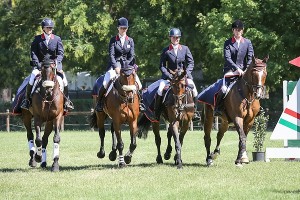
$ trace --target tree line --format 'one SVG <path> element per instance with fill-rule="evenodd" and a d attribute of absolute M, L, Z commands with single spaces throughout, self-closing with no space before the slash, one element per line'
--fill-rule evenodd
<path fill-rule="evenodd" d="M 55 23 L 54 33 L 62 38 L 65 49 L 64 70 L 76 72 L 83 71 L 89 71 L 96 76 L 104 73 L 108 62 L 108 45 L 110 37 L 117 35 L 117 18 L 126 17 L 129 21 L 128 35 L 134 38 L 135 44 L 136 61 L 139 67 L 138 73 L 141 79 L 148 77 L 159 78 L 160 74 L 159 68 L 160 51 L 169 44 L 168 31 L 173 27 L 179 28 L 182 32 L 181 43 L 189 46 L 195 61 L 195 68 L 202 69 L 205 84 L 211 84 L 221 77 L 224 60 L 223 55 L 223 45 L 225 40 L 232 36 L 231 23 L 238 18 L 245 23 L 245 31 L 244 36 L 251 40 L 254 46 L 255 56 L 261 59 L 269 55 L 267 84 L 269 91 L 273 92 L 281 88 L 282 80 L 299 80 L 298 69 L 290 65 L 288 61 L 300 55 L 300 19 L 299 15 L 300 5 L 297 0 L 200 0 L 182 0 L 178 1 L 164 0 L 50 0 L 1 0 L 0 14 L 1 18 L 0 29 L 0 78 L 1 82 L 0 89 L 10 87 L 15 91 L 24 79 L 31 71 L 30 62 L 30 45 L 35 35 L 42 33 L 40 23 L 44 17 L 51 17 Z"/>

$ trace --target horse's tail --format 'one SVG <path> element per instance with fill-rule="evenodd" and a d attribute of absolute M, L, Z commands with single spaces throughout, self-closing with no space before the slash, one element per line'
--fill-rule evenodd
<path fill-rule="evenodd" d="M 95 111 L 90 115 L 89 119 L 90 118 L 89 122 L 90 120 L 90 123 L 91 128 L 98 128 L 97 121 L 97 116 Z"/>
<path fill-rule="evenodd" d="M 138 121 L 138 138 L 142 138 L 146 139 L 148 134 L 149 129 L 151 124 L 151 121 L 147 118 L 145 114 L 144 113 Z"/>

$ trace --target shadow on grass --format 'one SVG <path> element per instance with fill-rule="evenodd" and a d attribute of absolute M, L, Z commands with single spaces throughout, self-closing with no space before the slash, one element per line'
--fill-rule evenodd
<path fill-rule="evenodd" d="M 300 194 L 300 189 L 296 190 L 275 190 L 273 191 L 277 193 L 288 194 Z"/>
<path fill-rule="evenodd" d="M 60 171 L 71 171 L 90 170 L 98 170 L 117 169 L 123 169 L 116 164 L 98 164 L 97 165 L 93 165 L 73 166 L 60 166 Z M 28 172 L 32 170 L 43 170 L 47 171 L 51 170 L 51 165 L 46 167 L 46 169 L 42 169 L 39 165 L 35 168 L 30 168 L 26 169 L 22 168 L 4 168 L 0 169 L 0 173 L 7 173 L 24 172 Z M 131 168 L 135 167 L 140 168 L 154 168 L 160 166 L 167 166 L 172 168 L 176 168 L 175 164 L 169 163 L 160 164 L 154 163 L 142 163 L 138 164 L 130 164 L 125 167 L 126 168 Z M 184 163 L 182 168 L 189 167 L 207 167 L 206 165 L 197 163 Z"/>

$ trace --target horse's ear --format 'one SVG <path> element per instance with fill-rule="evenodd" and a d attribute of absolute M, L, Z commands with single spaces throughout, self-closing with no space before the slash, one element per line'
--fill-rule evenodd
<path fill-rule="evenodd" d="M 267 63 L 268 59 L 269 59 L 269 55 L 267 55 L 263 60 L 262 62 Z"/>

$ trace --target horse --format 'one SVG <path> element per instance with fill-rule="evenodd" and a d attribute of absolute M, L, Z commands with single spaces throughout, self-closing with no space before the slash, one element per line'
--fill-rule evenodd
<path fill-rule="evenodd" d="M 32 95 L 32 107 L 31 112 L 22 108 L 22 119 L 27 131 L 27 137 L 29 144 L 30 155 L 29 166 L 36 167 L 36 162 L 41 163 L 41 168 L 46 168 L 47 164 L 46 159 L 46 148 L 48 144 L 48 138 L 54 128 L 54 134 L 53 163 L 51 169 L 53 172 L 59 171 L 59 166 L 58 162 L 59 158 L 60 130 L 64 112 L 63 107 L 64 96 L 62 90 L 61 92 L 60 85 L 58 75 L 56 72 L 56 66 L 55 62 L 46 56 L 44 60 L 41 65 L 41 75 L 35 91 Z M 35 146 L 36 144 L 36 151 L 33 142 L 34 136 L 31 127 L 31 122 L 32 116 L 34 121 L 34 126 L 36 133 Z M 41 138 L 41 128 L 44 122 L 45 124 L 44 133 Z"/>
<path fill-rule="evenodd" d="M 224 101 L 224 111 L 221 117 L 222 121 L 217 134 L 217 143 L 213 153 L 210 152 L 211 140 L 211 131 L 214 117 L 213 114 L 213 107 L 208 104 L 204 105 L 201 119 L 204 126 L 204 139 L 206 151 L 207 152 L 206 161 L 207 166 L 213 165 L 213 161 L 220 155 L 220 144 L 225 132 L 227 131 L 230 123 L 234 124 L 239 136 L 239 145 L 237 157 L 235 161 L 236 166 L 241 167 L 243 163 L 247 164 L 249 161 L 246 150 L 246 142 L 248 133 L 253 125 L 255 116 L 258 114 L 260 107 L 260 100 L 263 96 L 264 92 L 264 87 L 267 75 L 267 64 L 268 57 L 263 59 L 263 60 L 253 57 L 251 63 L 246 70 L 242 77 L 238 79 L 223 101 Z"/>
<path fill-rule="evenodd" d="M 186 79 L 186 71 L 182 69 L 180 70 L 172 71 L 173 77 L 170 83 L 170 88 L 167 92 L 164 104 L 161 109 L 162 109 L 162 115 L 165 120 L 169 122 L 168 132 L 167 133 L 168 143 L 166 151 L 164 155 L 165 161 L 170 159 L 172 150 L 171 141 L 172 135 L 174 139 L 176 153 L 174 157 L 175 164 L 179 170 L 182 168 L 181 150 L 184 138 L 187 131 L 190 123 L 194 115 L 195 110 L 193 98 L 191 89 L 188 87 Z M 150 121 L 144 113 L 140 118 L 138 122 L 138 133 L 139 137 L 146 137 L 151 124 L 152 122 L 152 126 L 155 137 L 155 141 L 157 148 L 157 153 L 156 162 L 159 164 L 163 163 L 160 147 L 161 145 L 161 139 L 160 134 L 159 121 Z"/>
<path fill-rule="evenodd" d="M 105 133 L 105 129 L 104 125 L 105 119 L 109 116 L 112 120 L 111 128 L 112 138 L 112 150 L 109 155 L 109 159 L 112 161 L 115 161 L 117 156 L 117 149 L 119 153 L 119 161 L 118 166 L 121 168 L 126 167 L 126 164 L 130 164 L 133 153 L 137 146 L 136 142 L 137 126 L 137 120 L 140 112 L 139 107 L 139 98 L 137 92 L 139 91 L 135 82 L 135 77 L 136 75 L 134 66 L 127 65 L 126 67 L 121 68 L 119 77 L 110 85 L 111 90 L 108 93 L 104 99 L 104 112 L 100 112 L 94 111 L 91 116 L 90 121 L 91 127 L 98 128 L 99 135 L 100 139 L 100 149 L 96 156 L 101 159 L 105 157 L 104 143 Z M 124 144 L 121 135 L 121 125 L 126 123 L 129 125 L 130 131 L 131 141 L 129 151 L 123 157 L 123 152 Z"/>

